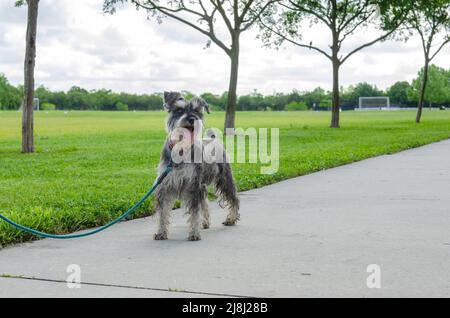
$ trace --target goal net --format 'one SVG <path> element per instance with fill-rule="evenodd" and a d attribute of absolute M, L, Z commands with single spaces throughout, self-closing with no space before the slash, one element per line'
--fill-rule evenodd
<path fill-rule="evenodd" d="M 360 97 L 359 100 L 359 110 L 388 110 L 391 108 L 390 99 L 389 97 Z"/>
<path fill-rule="evenodd" d="M 39 98 L 34 98 L 33 103 L 33 108 L 35 111 L 39 111 L 40 109 L 40 102 Z M 24 104 L 23 101 L 18 111 L 23 111 Z"/>

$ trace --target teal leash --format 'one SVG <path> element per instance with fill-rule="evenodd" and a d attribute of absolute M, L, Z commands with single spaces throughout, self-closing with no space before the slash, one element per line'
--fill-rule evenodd
<path fill-rule="evenodd" d="M 12 226 L 23 231 L 40 237 L 56 239 L 69 239 L 80 238 L 90 236 L 101 232 L 118 223 L 130 215 L 147 200 L 172 170 L 172 164 L 170 164 L 165 170 L 158 178 L 151 189 L 144 195 L 145 196 L 126 212 L 119 217 L 109 223 L 94 230 L 88 232 L 77 234 L 58 235 L 42 232 L 22 225 L 15 222 L 0 214 L 0 219 L 8 223 Z"/>

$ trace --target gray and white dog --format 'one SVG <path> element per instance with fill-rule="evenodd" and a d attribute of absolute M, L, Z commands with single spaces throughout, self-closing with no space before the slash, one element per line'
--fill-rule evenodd
<path fill-rule="evenodd" d="M 210 217 L 208 205 L 207 188 L 210 184 L 214 186 L 221 206 L 228 208 L 228 214 L 224 226 L 234 226 L 239 219 L 239 202 L 230 164 L 226 158 L 225 150 L 223 153 L 223 158 L 217 162 L 188 160 L 174 163 L 173 157 L 174 153 L 183 155 L 183 150 L 193 154 L 195 149 L 199 144 L 203 145 L 208 142 L 202 139 L 204 112 L 210 113 L 208 105 L 203 99 L 196 97 L 189 101 L 185 100 L 179 92 L 164 92 L 164 105 L 169 114 L 167 121 L 167 127 L 168 137 L 163 148 L 158 170 L 160 176 L 168 165 L 172 165 L 173 169 L 156 191 L 156 211 L 158 218 L 158 230 L 154 236 L 155 240 L 168 240 L 170 217 L 171 211 L 176 200 L 180 200 L 184 203 L 188 216 L 189 230 L 187 239 L 191 241 L 197 241 L 201 239 L 200 228 L 206 229 L 210 228 Z M 182 131 L 184 138 L 173 137 L 181 135 L 175 131 Z M 184 146 L 178 146 L 182 141 Z"/>

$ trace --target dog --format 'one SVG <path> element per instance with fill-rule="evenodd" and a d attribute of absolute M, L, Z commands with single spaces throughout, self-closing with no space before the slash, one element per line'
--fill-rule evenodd
<path fill-rule="evenodd" d="M 187 237 L 188 241 L 197 241 L 201 239 L 200 228 L 208 229 L 210 225 L 210 216 L 208 204 L 208 186 L 213 185 L 219 198 L 220 207 L 228 209 L 228 215 L 222 225 L 229 226 L 234 226 L 240 218 L 239 211 L 239 200 L 235 183 L 233 177 L 232 170 L 222 145 L 218 143 L 219 151 L 218 160 L 193 160 L 195 152 L 214 140 L 214 134 L 208 134 L 212 137 L 208 140 L 203 140 L 202 136 L 204 123 L 204 113 L 210 113 L 208 104 L 201 98 L 195 97 L 190 101 L 185 100 L 179 92 L 164 92 L 164 106 L 168 113 L 166 126 L 168 135 L 161 153 L 161 157 L 157 173 L 161 175 L 170 164 L 172 167 L 172 171 L 159 186 L 155 193 L 156 201 L 155 208 L 158 219 L 158 227 L 157 232 L 154 236 L 155 240 L 168 240 L 170 217 L 171 211 L 176 200 L 180 200 L 184 203 L 188 219 L 189 229 Z M 174 161 L 174 155 L 178 159 L 182 158 L 190 160 Z"/>

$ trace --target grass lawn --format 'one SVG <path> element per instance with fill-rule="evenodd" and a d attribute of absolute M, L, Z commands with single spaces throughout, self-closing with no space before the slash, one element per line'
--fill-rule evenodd
<path fill-rule="evenodd" d="M 164 128 L 165 113 L 161 112 L 69 112 L 40 112 L 35 115 L 37 154 L 26 155 L 20 154 L 20 112 L 0 112 L 0 211 L 8 217 L 27 226 L 53 233 L 65 233 L 101 225 L 120 215 L 141 197 L 153 183 L 161 149 L 165 137 Z M 280 127 L 280 170 L 274 175 L 259 175 L 259 164 L 234 164 L 234 171 L 239 190 L 246 190 L 289 178 L 383 154 L 387 154 L 437 141 L 450 137 L 450 111 L 425 111 L 423 124 L 418 125 L 413 122 L 415 113 L 411 111 L 393 112 L 342 112 L 342 129 L 328 129 L 330 114 L 326 112 L 244 112 L 237 115 L 237 127 Z M 0 246 L 32 239 L 30 235 L 20 232 L 1 221 L 0 226 Z M 224 113 L 216 113 L 207 118 L 207 127 L 222 127 Z M 151 214 L 152 206 L 151 200 L 133 217 L 140 217 Z M 149 227 L 149 239 L 154 230 Z"/>

